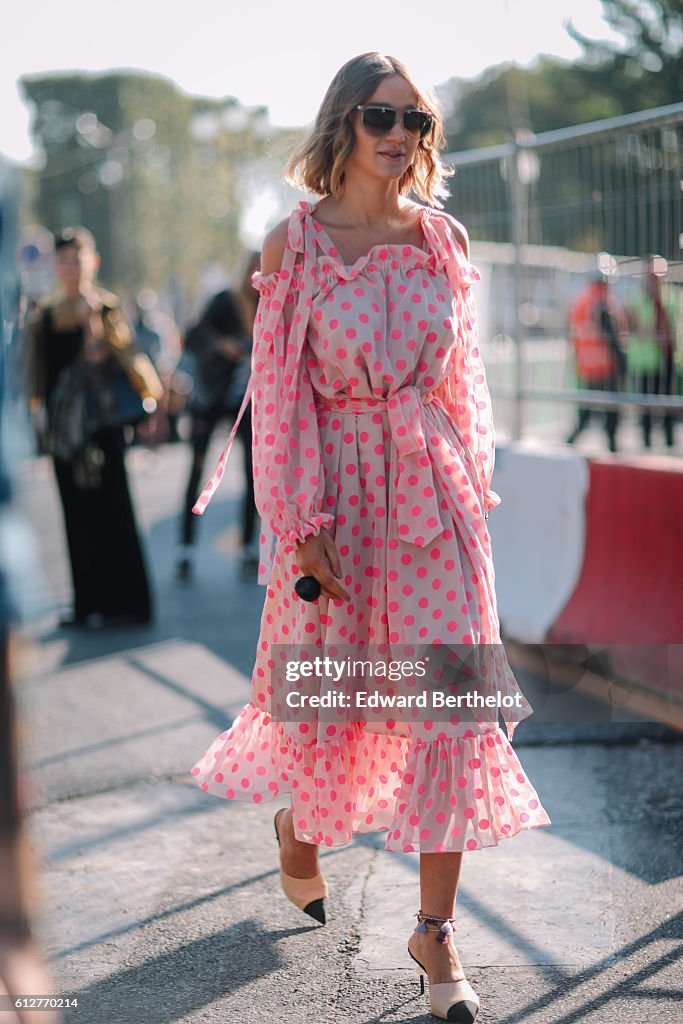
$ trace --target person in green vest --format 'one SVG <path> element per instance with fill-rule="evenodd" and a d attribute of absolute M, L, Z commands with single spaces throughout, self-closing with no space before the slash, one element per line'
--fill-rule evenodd
<path fill-rule="evenodd" d="M 677 304 L 670 299 L 663 300 L 660 276 L 649 270 L 644 279 L 642 291 L 629 310 L 630 331 L 627 350 L 627 368 L 631 386 L 635 391 L 649 395 L 667 395 L 676 394 L 678 382 L 675 370 L 676 342 L 676 328 L 678 321 Z M 662 423 L 666 445 L 673 448 L 675 417 L 674 413 L 663 413 Z M 641 417 L 640 423 L 645 447 L 651 447 L 653 414 L 646 410 Z"/>

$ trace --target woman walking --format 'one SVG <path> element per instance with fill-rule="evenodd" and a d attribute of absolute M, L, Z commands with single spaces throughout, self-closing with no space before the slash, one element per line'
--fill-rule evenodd
<path fill-rule="evenodd" d="M 446 1020 L 473 1021 L 479 1000 L 466 979 L 453 941 L 455 902 L 463 852 L 497 844 L 522 829 L 546 825 L 550 821 L 510 745 L 516 720 L 509 715 L 507 738 L 495 721 L 435 715 L 401 721 L 363 714 L 335 724 L 334 716 L 283 721 L 279 668 L 292 650 L 325 655 L 376 652 L 390 658 L 412 651 L 474 648 L 487 654 L 488 684 L 518 704 L 517 720 L 531 712 L 517 686 L 500 643 L 486 515 L 500 500 L 490 489 L 494 441 L 489 398 L 477 342 L 471 286 L 477 279 L 462 226 L 434 207 L 443 196 L 442 121 L 434 98 L 418 89 L 401 62 L 372 52 L 349 61 L 333 78 L 312 131 L 290 164 L 290 175 L 321 201 L 301 204 L 264 242 L 249 396 L 253 391 L 256 499 L 263 523 L 260 575 L 267 587 L 250 701 L 228 731 L 217 738 L 193 770 L 204 791 L 226 798 L 265 801 L 290 792 L 293 804 L 276 814 L 284 891 L 297 906 L 323 922 L 327 887 L 318 864 L 319 846 L 342 846 L 357 832 L 387 830 L 386 850 L 420 853 L 420 911 L 407 951 L 429 981 L 432 1013 Z M 322 588 L 319 602 L 300 601 L 293 587 L 301 576 L 315 576 Z M 222 475 L 229 444 L 196 509 L 202 512 Z M 411 191 L 427 205 L 409 201 Z"/>

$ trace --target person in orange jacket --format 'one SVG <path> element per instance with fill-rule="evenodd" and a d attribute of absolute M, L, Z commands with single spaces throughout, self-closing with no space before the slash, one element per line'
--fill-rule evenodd
<path fill-rule="evenodd" d="M 624 354 L 618 341 L 626 328 L 626 315 L 621 305 L 609 292 L 606 279 L 601 274 L 594 276 L 569 309 L 569 339 L 574 350 L 577 382 L 580 388 L 618 393 L 620 376 L 624 368 Z M 606 410 L 604 422 L 610 451 L 616 452 L 616 433 L 618 425 L 618 411 Z M 572 444 L 589 423 L 593 409 L 579 406 L 577 424 L 567 439 L 567 443 Z"/>

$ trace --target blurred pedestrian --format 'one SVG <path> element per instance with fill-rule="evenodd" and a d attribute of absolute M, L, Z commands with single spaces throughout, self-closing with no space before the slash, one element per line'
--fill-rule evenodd
<path fill-rule="evenodd" d="M 251 256 L 238 290 L 223 290 L 212 297 L 198 321 L 186 332 L 185 351 L 192 357 L 193 385 L 187 404 L 191 419 L 190 440 L 192 448 L 192 462 L 184 499 L 180 540 L 181 546 L 176 568 L 176 578 L 182 582 L 189 581 L 193 572 L 193 551 L 198 523 L 192 509 L 197 499 L 207 451 L 215 429 L 222 420 L 235 417 L 241 405 L 248 381 L 253 327 L 256 305 L 250 293 L 256 294 L 250 283 L 255 259 Z M 240 421 L 238 432 L 243 448 L 245 490 L 242 506 L 241 537 L 241 566 L 244 573 L 255 573 L 258 565 L 258 555 L 254 546 L 256 515 L 253 478 L 251 416 L 249 409 Z"/>
<path fill-rule="evenodd" d="M 42 417 L 62 505 L 74 591 L 73 612 L 61 624 L 96 628 L 105 624 L 148 623 L 152 616 L 150 589 L 126 475 L 124 425 L 143 418 L 145 408 L 154 409 L 163 389 L 151 363 L 134 345 L 117 297 L 96 285 L 99 258 L 93 237 L 85 228 L 68 228 L 57 237 L 55 245 L 56 290 L 35 312 L 30 329 L 32 406 Z"/>
<path fill-rule="evenodd" d="M 640 293 L 629 309 L 630 332 L 627 350 L 627 363 L 630 382 L 635 391 L 648 395 L 671 395 L 677 392 L 677 375 L 675 371 L 676 328 L 678 319 L 678 311 L 673 301 L 664 301 L 662 297 L 661 277 L 651 269 L 645 275 Z M 674 444 L 674 432 L 675 414 L 665 412 L 656 418 L 661 421 L 666 445 L 671 448 Z M 640 419 L 644 447 L 651 448 L 653 415 L 650 411 L 644 411 Z"/>
<path fill-rule="evenodd" d="M 627 324 L 625 311 L 619 302 L 610 294 L 606 279 L 600 274 L 594 277 L 582 291 L 569 310 L 569 339 L 574 351 L 576 376 L 579 388 L 608 392 L 616 396 L 624 366 L 624 355 L 621 343 Z M 598 414 L 603 417 L 610 451 L 617 452 L 616 434 L 618 425 L 618 413 L 614 408 Z M 579 407 L 577 424 L 567 439 L 567 444 L 573 444 L 586 427 L 596 410 L 586 407 Z"/>
<path fill-rule="evenodd" d="M 21 581 L 36 572 L 29 551 L 24 547 L 23 522 L 13 505 L 8 456 L 8 440 L 17 430 L 16 422 L 9 423 L 10 416 L 18 411 L 10 396 L 15 392 L 13 343 L 17 335 L 19 308 L 14 265 L 15 250 L 14 215 L 16 200 L 5 173 L 6 169 L 0 158 L 0 319 L 5 335 L 0 344 L 0 433 L 3 439 L 0 449 L 0 1001 L 10 999 L 14 1009 L 0 1007 L 0 1020 L 5 1024 L 57 1024 L 58 1013 L 21 1004 L 29 996 L 50 996 L 55 989 L 40 958 L 34 938 L 30 909 L 35 900 L 34 877 L 25 825 L 18 764 L 16 712 L 12 681 L 14 633 L 19 613 Z"/>
<path fill-rule="evenodd" d="M 390 716 L 317 712 L 313 700 L 303 716 L 287 717 L 288 698 L 306 687 L 303 678 L 283 690 L 281 665 L 312 679 L 315 696 L 324 684 L 312 659 L 361 657 L 364 681 L 401 663 L 402 656 L 473 654 L 491 686 L 510 695 L 521 719 L 530 713 L 502 648 L 494 589 L 491 543 L 485 518 L 500 500 L 491 489 L 495 435 L 471 288 L 477 280 L 464 227 L 440 209 L 447 171 L 438 154 L 445 138 L 437 98 L 418 88 L 401 62 L 375 52 L 350 59 L 333 77 L 311 132 L 289 163 L 292 179 L 319 202 L 302 202 L 264 241 L 250 385 L 253 403 L 255 485 L 263 526 L 261 581 L 267 586 L 249 703 L 193 767 L 201 789 L 218 797 L 260 803 L 292 795 L 275 816 L 283 892 L 297 908 L 324 925 L 328 888 L 317 857 L 320 848 L 345 846 L 355 833 L 386 830 L 386 850 L 420 853 L 420 907 L 407 951 L 430 981 L 431 1012 L 450 1021 L 473 1022 L 480 1003 L 464 974 L 454 942 L 456 893 L 464 851 L 493 845 L 523 829 L 548 825 L 548 817 L 510 744 L 515 721 L 507 721 L 507 738 L 495 719 L 478 716 L 401 716 L 394 704 Z M 444 684 L 441 670 L 418 681 L 407 664 L 405 682 L 426 694 Z M 203 512 L 224 471 L 232 434 L 215 473 L 196 504 Z M 398 923 L 387 886 L 385 938 L 395 934 Z M 342 667 L 341 692 L 359 664 Z"/>

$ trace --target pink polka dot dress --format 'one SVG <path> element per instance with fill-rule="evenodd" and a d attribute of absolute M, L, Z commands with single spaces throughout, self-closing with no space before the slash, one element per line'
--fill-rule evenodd
<path fill-rule="evenodd" d="M 455 239 L 446 215 L 424 207 L 421 216 L 425 246 L 377 245 L 350 267 L 344 264 L 310 204 L 302 203 L 291 216 L 282 270 L 253 278 L 261 296 L 256 319 L 251 378 L 241 412 L 252 398 L 256 503 L 263 523 L 259 580 L 267 587 L 249 701 L 232 724 L 209 747 L 192 770 L 198 784 L 213 796 L 262 803 L 291 793 L 295 833 L 300 840 L 330 847 L 346 845 L 354 832 L 385 830 L 387 851 L 447 852 L 477 849 L 551 822 L 511 746 L 515 722 L 531 713 L 511 671 L 500 640 L 487 512 L 500 501 L 490 486 L 495 451 L 490 401 L 477 341 L 472 285 L 480 278 Z M 380 651 L 386 654 L 453 645 L 490 645 L 492 685 L 518 701 L 515 720 L 505 721 L 507 736 L 494 719 L 446 713 L 399 720 L 355 712 L 352 720 L 308 713 L 291 721 L 276 713 L 275 671 L 289 649 L 319 656 Z M 296 543 L 324 526 L 332 532 L 340 556 L 343 584 L 352 600 L 301 601 L 293 588 L 301 574 L 295 559 Z M 234 425 L 217 469 L 194 508 L 202 513 L 220 480 L 236 429 Z"/>

